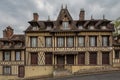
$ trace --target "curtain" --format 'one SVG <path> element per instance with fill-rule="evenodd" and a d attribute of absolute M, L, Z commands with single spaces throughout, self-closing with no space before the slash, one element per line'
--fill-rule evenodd
<path fill-rule="evenodd" d="M 67 42 L 67 47 L 73 47 L 74 43 L 73 44 L 74 39 L 73 41 L 74 38 L 72 37 L 68 37 Z"/>
<path fill-rule="evenodd" d="M 10 60 L 10 52 L 5 52 L 4 55 L 4 60 Z"/>
<path fill-rule="evenodd" d="M 50 37 L 46 37 L 46 47 L 52 47 L 52 43 L 50 42 L 52 42 L 52 38 Z"/>
<path fill-rule="evenodd" d="M 20 60 L 20 52 L 18 50 L 16 53 L 16 60 Z"/>
<path fill-rule="evenodd" d="M 64 38 L 60 37 L 58 39 L 58 47 L 63 47 L 64 45 Z"/>
<path fill-rule="evenodd" d="M 84 46 L 84 37 L 79 37 L 79 38 L 78 42 L 79 46 Z"/>

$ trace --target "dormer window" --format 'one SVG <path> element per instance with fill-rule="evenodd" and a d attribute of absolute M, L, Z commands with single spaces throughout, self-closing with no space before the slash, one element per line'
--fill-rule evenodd
<path fill-rule="evenodd" d="M 95 29 L 94 26 L 89 26 L 90 31 L 91 30 Z"/>
<path fill-rule="evenodd" d="M 17 46 L 21 46 L 23 44 L 21 42 L 17 42 L 16 45 Z"/>
<path fill-rule="evenodd" d="M 68 25 L 69 25 L 68 21 L 63 21 L 65 22 L 62 22 L 63 29 L 70 29 Z"/>
<path fill-rule="evenodd" d="M 46 29 L 47 30 L 51 30 L 52 28 L 51 24 L 50 26 L 49 24 Z"/>
<path fill-rule="evenodd" d="M 4 42 L 4 46 L 9 46 L 9 42 Z"/>
<path fill-rule="evenodd" d="M 101 26 L 101 29 L 106 29 L 106 26 Z"/>
<path fill-rule="evenodd" d="M 38 26 L 34 26 L 33 25 L 32 30 L 38 30 Z"/>
<path fill-rule="evenodd" d="M 83 27 L 84 26 L 80 25 L 79 24 L 78 29 L 83 29 Z"/>

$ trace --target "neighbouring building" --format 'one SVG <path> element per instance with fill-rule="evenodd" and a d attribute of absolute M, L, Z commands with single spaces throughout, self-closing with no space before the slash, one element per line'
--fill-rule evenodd
<path fill-rule="evenodd" d="M 112 34 L 114 30 L 114 27 L 110 20 L 104 19 L 106 18 L 100 19 L 96 19 L 98 20 L 91 18 L 90 20 L 86 20 L 85 17 L 85 11 L 82 9 L 79 14 L 79 20 L 73 20 L 67 8 L 68 7 L 64 8 L 61 8 L 61 9 L 57 18 L 57 20 L 51 20 L 49 19 L 44 21 L 40 20 L 39 21 L 39 16 L 37 13 L 33 13 L 33 20 L 28 22 L 30 24 L 28 28 L 25 30 L 25 34 L 20 35 L 18 34 L 14 34 L 14 30 L 10 27 L 6 27 L 8 28 L 3 31 L 3 38 L 0 38 L 0 78 L 2 79 L 7 77 L 16 78 L 24 78 L 40 76 L 51 75 L 55 75 L 57 72 L 57 70 L 66 70 L 73 74 L 81 71 L 81 72 L 86 70 L 105 69 L 113 69 L 117 67 L 120 67 L 120 44 L 119 37 L 115 40 Z"/>

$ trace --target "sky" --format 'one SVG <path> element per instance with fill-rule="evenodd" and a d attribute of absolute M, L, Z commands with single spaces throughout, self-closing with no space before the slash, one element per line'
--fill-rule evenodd
<path fill-rule="evenodd" d="M 8 26 L 10 26 L 14 29 L 14 33 L 17 34 L 23 34 L 25 30 L 29 25 L 28 21 L 31 21 L 33 18 L 33 13 L 38 13 L 39 15 L 39 20 L 47 20 L 49 15 L 51 20 L 56 20 L 58 15 L 62 4 L 64 8 L 67 4 L 67 7 L 73 19 L 75 20 L 79 19 L 79 15 L 80 9 L 84 9 L 85 11 L 85 19 L 90 19 L 92 14 L 94 19 L 102 19 L 104 14 L 106 19 L 112 20 L 116 20 L 119 16 L 120 18 L 120 0 L 0 0 L 0 37 L 2 37 L 2 33 L 4 29 Z"/>

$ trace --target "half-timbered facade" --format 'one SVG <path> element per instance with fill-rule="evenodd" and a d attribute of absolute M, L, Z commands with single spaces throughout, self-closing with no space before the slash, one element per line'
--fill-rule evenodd
<path fill-rule="evenodd" d="M 91 68 L 96 67 L 111 66 L 112 64 L 113 47 L 112 44 L 112 33 L 114 30 L 113 25 L 109 22 L 112 22 L 108 20 L 103 18 L 104 19 L 94 20 L 96 19 L 85 20 L 85 11 L 83 10 L 81 10 L 79 16 L 79 20 L 73 20 L 67 8 L 61 9 L 56 21 L 53 21 L 49 19 L 46 21 L 39 21 L 38 18 L 39 17 L 37 13 L 34 13 L 33 16 L 33 20 L 28 22 L 30 23 L 30 25 L 26 30 L 25 32 L 26 36 L 26 68 L 30 71 L 26 72 L 27 77 L 28 76 L 32 76 L 30 75 L 31 70 L 34 74 L 32 75 L 37 76 L 47 74 L 51 74 L 55 71 L 53 70 L 62 69 L 66 69 L 73 73 L 78 71 L 81 69 Z M 37 72 L 36 74 L 36 72 L 39 68 L 40 70 L 42 66 L 42 70 Z"/>
<path fill-rule="evenodd" d="M 4 30 L 3 31 L 3 38 L 0 38 L 0 80 L 9 79 L 11 78 L 24 77 L 24 73 L 25 75 L 24 70 L 25 72 L 24 67 L 24 61 L 25 55 L 24 57 L 25 53 L 24 55 L 25 51 L 25 42 L 24 44 L 25 40 L 25 36 L 22 34 L 23 35 L 19 34 L 14 34 L 14 30 L 9 26 Z"/>
<path fill-rule="evenodd" d="M 82 9 L 79 14 L 79 20 L 73 20 L 67 8 L 61 8 L 61 9 L 58 16 L 56 20 L 51 20 L 49 19 L 45 21 L 39 20 L 39 15 L 36 13 L 33 14 L 33 20 L 28 22 L 30 24 L 26 30 L 24 35 L 18 35 L 10 34 L 0 39 L 1 48 L 0 49 L 0 74 L 3 75 L 14 75 L 17 77 L 22 77 L 26 78 L 31 77 L 49 75 L 55 75 L 57 70 L 66 70 L 73 74 L 77 72 L 86 70 L 95 69 L 104 69 L 112 67 L 116 67 L 120 66 L 119 59 L 120 58 L 118 50 L 119 45 L 113 45 L 113 41 L 114 42 L 112 33 L 114 30 L 113 24 L 111 24 L 111 21 L 106 19 L 103 16 L 103 19 L 96 19 L 98 20 L 91 18 L 90 20 L 86 20 L 85 17 L 85 11 Z M 10 28 L 10 30 L 13 30 L 9 27 L 7 27 L 7 28 L 4 32 Z"/>

